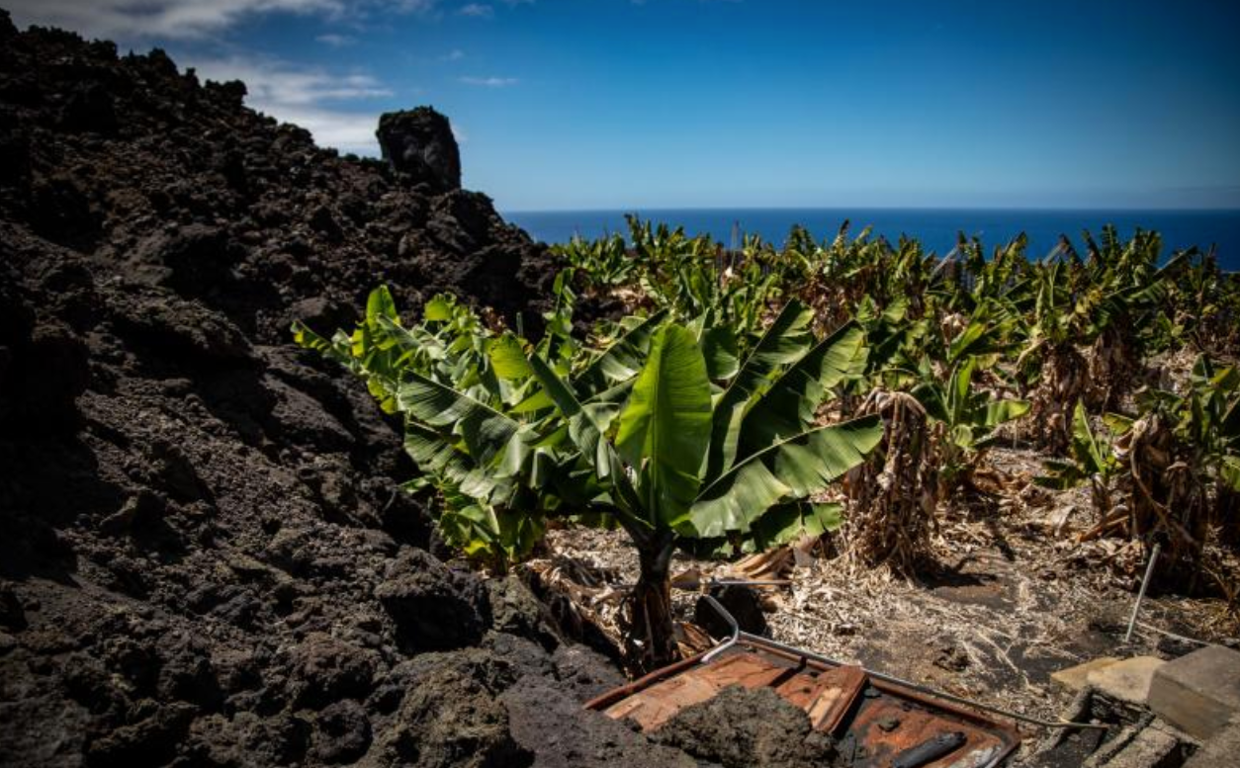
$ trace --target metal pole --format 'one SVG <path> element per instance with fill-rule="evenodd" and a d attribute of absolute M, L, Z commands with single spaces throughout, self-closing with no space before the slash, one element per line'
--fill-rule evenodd
<path fill-rule="evenodd" d="M 1124 640 L 1125 644 L 1129 642 L 1133 633 L 1136 623 L 1139 611 L 1147 589 L 1149 581 L 1160 551 L 1160 542 L 1155 542 L 1139 591 L 1132 613 Z"/>
<path fill-rule="evenodd" d="M 741 630 L 737 621 L 715 598 L 707 594 L 704 598 L 718 614 L 724 618 L 730 626 L 733 634 L 728 639 L 704 655 L 701 659 L 701 663 L 707 664 L 739 641 L 741 634 Z"/>

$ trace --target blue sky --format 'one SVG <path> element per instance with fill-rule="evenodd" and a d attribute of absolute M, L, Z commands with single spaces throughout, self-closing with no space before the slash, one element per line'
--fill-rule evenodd
<path fill-rule="evenodd" d="M 501 210 L 751 206 L 1240 207 L 1240 8 L 1233 2 L 875 2 L 857 3 L 701 0 L 145 0 L 0 0 L 20 23 L 59 23 L 140 51 L 159 45 L 206 77 L 246 79 L 251 106 L 310 128 L 321 144 L 372 154 L 378 113 L 430 103 L 448 115 L 462 144 L 465 185 L 491 194 Z"/>

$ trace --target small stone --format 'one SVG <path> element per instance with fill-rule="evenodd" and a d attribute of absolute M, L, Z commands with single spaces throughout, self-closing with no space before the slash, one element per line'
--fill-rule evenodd
<path fill-rule="evenodd" d="M 1156 671 L 1167 663 L 1154 657 L 1142 656 L 1123 660 L 1088 672 L 1087 681 L 1097 692 L 1119 701 L 1139 705 L 1144 705 L 1149 695 L 1152 681 Z"/>
<path fill-rule="evenodd" d="M 1091 671 L 1104 668 L 1118 662 L 1119 658 L 1106 656 L 1098 658 L 1052 673 L 1051 678 L 1053 682 L 1069 690 L 1078 691 L 1084 688 L 1088 683 L 1087 677 Z"/>

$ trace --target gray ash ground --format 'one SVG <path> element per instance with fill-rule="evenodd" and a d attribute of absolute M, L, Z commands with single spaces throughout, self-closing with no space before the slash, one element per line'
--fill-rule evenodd
<path fill-rule="evenodd" d="M 538 323 L 555 269 L 546 249 L 502 221 L 484 195 L 459 189 L 454 144 L 442 117 L 423 109 L 390 120 L 386 143 L 395 163 L 354 159 L 316 148 L 306 132 L 244 109 L 241 83 L 202 83 L 160 52 L 119 58 L 113 45 L 46 28 L 20 31 L 0 14 L 0 765 L 29 766 L 458 765 L 489 766 L 692 765 L 691 758 L 582 709 L 581 703 L 624 679 L 608 661 L 569 639 L 524 585 L 515 579 L 490 579 L 436 556 L 423 503 L 396 491 L 413 470 L 402 454 L 399 426 L 380 412 L 362 386 L 291 343 L 288 324 L 298 318 L 325 332 L 349 324 L 376 283 L 388 282 L 407 313 L 437 292 L 450 290 L 506 319 Z"/>

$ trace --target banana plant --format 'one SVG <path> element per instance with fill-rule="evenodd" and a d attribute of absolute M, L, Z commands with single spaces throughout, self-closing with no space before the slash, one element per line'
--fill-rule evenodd
<path fill-rule="evenodd" d="M 1179 456 L 1200 474 L 1204 483 L 1217 485 L 1216 496 L 1240 493 L 1240 369 L 1234 366 L 1219 367 L 1204 354 L 1195 361 L 1184 395 L 1154 389 L 1137 398 L 1143 417 L 1151 413 L 1159 414 L 1170 424 L 1180 446 Z"/>
<path fill-rule="evenodd" d="M 638 550 L 642 576 L 630 599 L 630 657 L 643 668 L 665 664 L 674 654 L 668 567 L 676 545 L 698 540 L 747 539 L 770 545 L 829 521 L 828 511 L 813 505 L 813 497 L 858 463 L 881 437 L 882 426 L 874 417 L 828 426 L 816 425 L 817 409 L 839 385 L 864 373 L 866 353 L 864 330 L 851 323 L 817 344 L 810 331 L 812 312 L 794 302 L 784 308 L 742 361 L 727 347 L 726 336 L 700 322 L 682 323 L 666 312 L 636 322 L 607 349 L 567 366 L 554 347 L 487 331 L 449 300 L 427 306 L 435 314 L 410 330 L 403 327 L 385 288 L 373 293 L 365 319 L 351 336 L 340 333 L 330 343 L 299 324 L 294 331 L 300 343 L 346 365 L 363 379 L 384 407 L 405 417 L 405 447 L 427 484 L 438 490 L 443 504 L 439 528 L 467 551 L 516 558 L 537 539 L 548 514 L 576 515 L 586 522 L 614 521 L 627 532 Z M 774 524 L 760 525 L 772 511 Z"/>
<path fill-rule="evenodd" d="M 669 230 L 664 224 L 656 227 L 631 215 L 628 219 L 639 284 L 645 295 L 658 307 L 676 313 L 685 321 L 702 317 L 708 327 L 730 327 L 743 352 L 751 336 L 758 332 L 766 315 L 782 294 L 784 286 L 784 263 L 770 246 L 753 237 L 747 237 L 740 253 L 726 253 L 709 236 L 687 237 L 682 229 Z"/>
<path fill-rule="evenodd" d="M 756 539 L 767 545 L 778 542 L 780 530 L 791 536 L 796 524 L 820 525 L 827 512 L 813 506 L 813 497 L 861 461 L 882 437 L 882 425 L 876 416 L 828 426 L 815 425 L 816 409 L 842 381 L 860 375 L 864 366 L 864 333 L 853 324 L 815 345 L 808 330 L 813 314 L 795 302 L 788 304 L 733 375 L 724 382 L 713 381 L 700 334 L 671 320 L 661 323 L 651 341 L 649 353 L 621 408 L 600 408 L 590 386 L 560 376 L 536 354 L 528 359 L 533 373 L 556 408 L 578 453 L 575 473 L 587 472 L 596 495 L 582 502 L 614 518 L 628 534 L 639 554 L 640 576 L 629 602 L 629 656 L 645 669 L 663 665 L 674 657 L 669 571 L 671 557 L 678 544 L 727 537 Z M 783 526 L 762 527 L 760 523 L 773 512 Z"/>
<path fill-rule="evenodd" d="M 1162 271 L 1171 274 L 1172 287 L 1164 295 L 1151 336 L 1150 351 L 1174 350 L 1189 344 L 1204 352 L 1234 358 L 1240 350 L 1240 274 L 1220 270 L 1214 249 L 1202 255 L 1195 247 L 1177 254 Z"/>
<path fill-rule="evenodd" d="M 923 360 L 922 372 L 931 379 L 915 387 L 911 393 L 925 408 L 927 415 L 941 424 L 943 432 L 939 445 L 941 483 L 950 489 L 969 479 L 981 456 L 996 440 L 995 430 L 1002 424 L 1019 418 L 1029 411 L 1030 403 L 1025 400 L 995 397 L 991 393 L 973 386 L 973 378 L 981 359 L 972 353 L 957 358 L 943 381 L 933 378 L 928 363 Z"/>
<path fill-rule="evenodd" d="M 555 360 L 557 365 L 565 368 L 572 365 L 581 350 L 579 341 L 574 335 L 573 315 L 577 296 L 572 286 L 577 271 L 573 266 L 559 271 L 554 279 L 552 288 L 553 306 L 543 316 L 545 328 L 543 336 L 539 343 L 540 354 Z M 523 328 L 518 327 L 518 334 L 523 336 Z"/>
<path fill-rule="evenodd" d="M 632 282 L 640 262 L 629 254 L 624 238 L 618 232 L 590 242 L 575 235 L 567 244 L 552 246 L 552 252 L 559 256 L 586 278 L 590 286 L 601 289 L 613 288 Z"/>
<path fill-rule="evenodd" d="M 493 440 L 500 436 L 513 446 L 535 427 L 525 423 L 536 410 L 529 405 L 536 388 L 526 362 L 526 344 L 512 333 L 489 331 L 473 310 L 447 295 L 436 296 L 424 305 L 422 322 L 407 329 L 402 323 L 388 288 L 380 286 L 370 293 L 365 315 L 351 334 L 340 330 L 328 341 L 298 321 L 293 326 L 294 341 L 342 365 L 361 378 L 385 412 L 405 415 L 405 449 L 421 473 L 404 487 L 409 491 L 433 490 L 439 496 L 437 525 L 446 542 L 499 569 L 527 554 L 543 533 L 543 515 L 536 513 L 513 516 L 511 508 L 531 505 L 516 475 L 521 466 L 503 463 L 511 454 L 493 449 Z M 437 430 L 450 424 L 454 436 L 446 443 Z M 546 352 L 555 356 L 560 347 L 547 345 Z"/>
<path fill-rule="evenodd" d="M 1131 537 L 1149 540 L 1162 536 L 1169 539 L 1172 568 L 1193 580 L 1199 575 L 1198 559 L 1209 523 L 1234 531 L 1240 502 L 1240 373 L 1233 367 L 1218 368 L 1205 356 L 1197 360 L 1184 394 L 1152 390 L 1138 397 L 1139 414 L 1136 418 L 1108 413 L 1102 417 L 1110 437 L 1092 431 L 1083 404 L 1076 403 L 1070 459 L 1045 461 L 1046 474 L 1035 479 L 1038 484 L 1055 489 L 1071 488 L 1089 482 L 1093 504 L 1103 518 L 1096 532 L 1126 531 Z"/>
<path fill-rule="evenodd" d="M 1072 436 L 1068 460 L 1050 459 L 1043 463 L 1045 474 L 1034 477 L 1034 484 L 1056 490 L 1064 490 L 1077 487 L 1084 483 L 1089 482 L 1092 504 L 1101 515 L 1107 515 L 1112 508 L 1116 481 L 1125 468 L 1107 436 L 1095 433 L 1090 425 L 1088 415 L 1082 402 L 1078 401 L 1074 407 L 1072 425 Z M 1119 432 L 1126 431 L 1131 425 L 1130 421 L 1116 415 L 1108 415 L 1105 422 Z"/>

